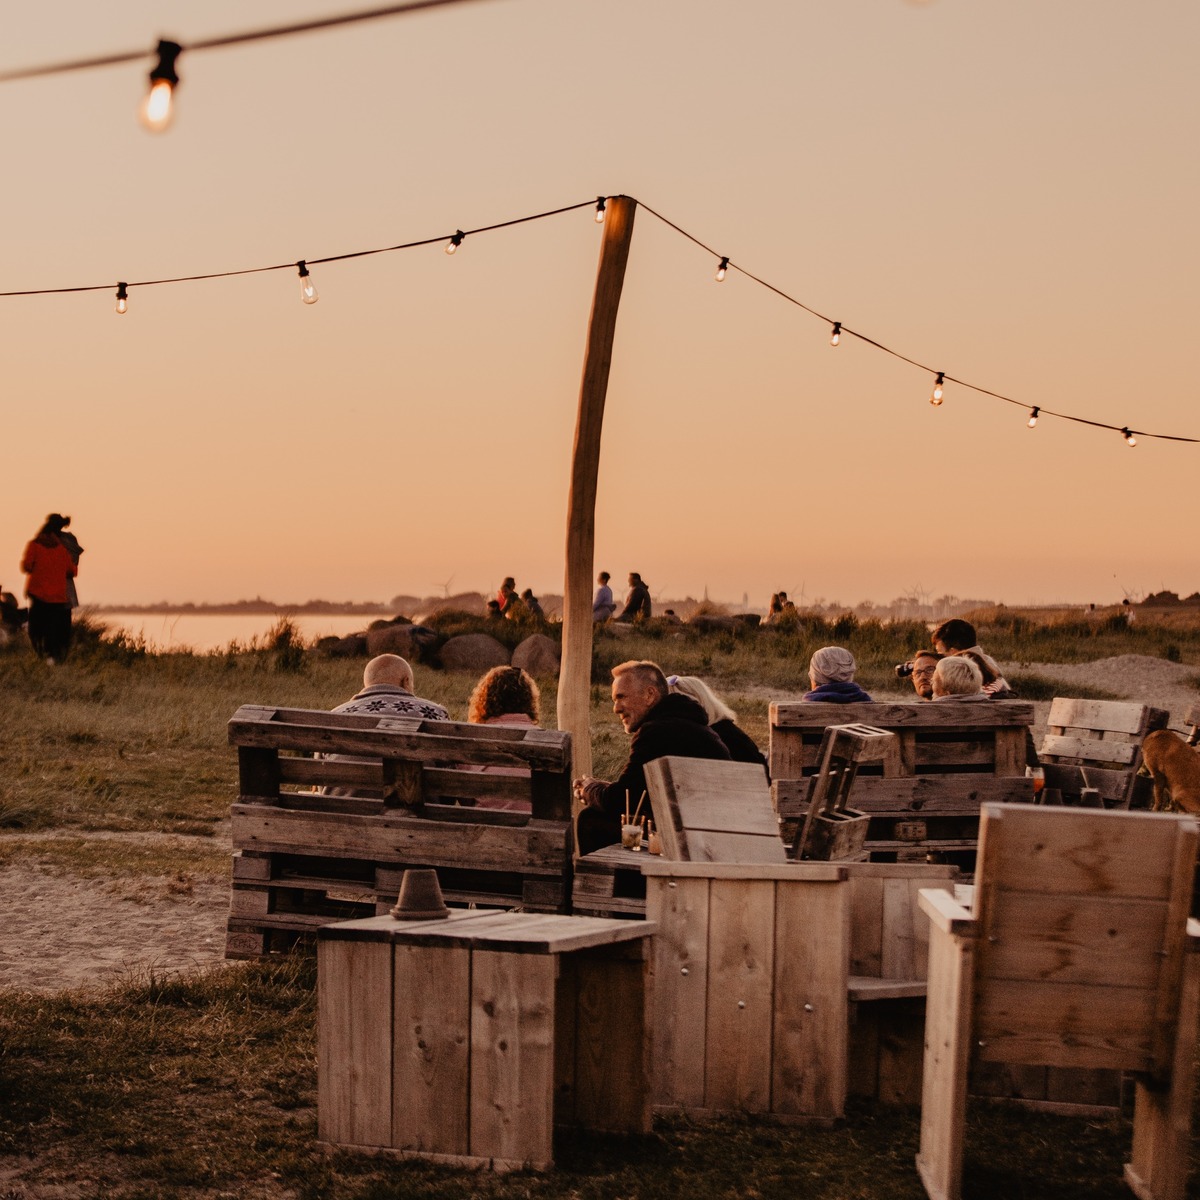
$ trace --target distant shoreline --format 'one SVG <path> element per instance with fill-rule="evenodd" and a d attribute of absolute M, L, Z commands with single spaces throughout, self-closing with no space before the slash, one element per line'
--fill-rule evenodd
<path fill-rule="evenodd" d="M 145 605 L 129 604 L 89 604 L 82 606 L 88 611 L 100 615 L 116 613 L 147 615 L 272 615 L 391 616 L 395 611 L 392 607 L 377 603 L 341 603 L 314 601 L 297 604 L 281 604 L 264 601 L 251 601 L 220 604 L 193 603 L 175 604 L 166 603 Z"/>

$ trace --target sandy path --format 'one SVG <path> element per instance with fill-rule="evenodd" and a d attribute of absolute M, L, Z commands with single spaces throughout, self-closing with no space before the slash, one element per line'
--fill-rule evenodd
<path fill-rule="evenodd" d="M 184 881 L 153 877 L 83 878 L 70 872 L 34 862 L 0 866 L 0 986 L 44 992 L 112 982 L 149 970 L 168 971 L 210 967 L 223 963 L 229 891 L 226 880 L 204 879 Z M 1085 664 L 1002 664 L 1007 670 L 1033 671 L 1063 682 L 1066 695 L 1072 683 L 1092 685 L 1128 699 L 1170 709 L 1173 728 L 1184 730 L 1183 716 L 1200 695 L 1187 680 L 1197 678 L 1197 668 L 1139 655 L 1125 655 Z M 78 834 L 72 831 L 44 837 L 137 837 L 152 843 L 169 835 Z M 1044 732 L 1049 702 L 1036 704 L 1035 739 Z M 879 699 L 908 699 L 912 694 L 898 692 Z M 213 839 L 198 839 L 210 850 Z M 228 829 L 221 831 L 227 845 Z"/>

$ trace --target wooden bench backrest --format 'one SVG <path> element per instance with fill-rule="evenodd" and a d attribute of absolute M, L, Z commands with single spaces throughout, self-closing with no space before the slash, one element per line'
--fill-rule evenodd
<path fill-rule="evenodd" d="M 238 747 L 241 801 L 280 805 L 299 804 L 343 812 L 406 811 L 431 805 L 448 807 L 447 801 L 491 798 L 529 801 L 535 819 L 570 820 L 571 735 L 557 730 L 435 721 L 416 718 L 337 713 L 243 705 L 229 722 L 229 742 Z M 485 823 L 513 824 L 523 815 L 469 808 L 461 811 Z M 299 790 L 315 788 L 365 795 L 322 795 L 320 804 Z M 502 767 L 513 773 L 479 772 L 478 767 Z"/>
<path fill-rule="evenodd" d="M 1200 741 L 1200 702 L 1196 702 L 1190 706 L 1184 718 L 1184 723 L 1190 727 L 1190 731 L 1186 739 L 1187 744 L 1193 745 Z"/>
<path fill-rule="evenodd" d="M 1096 788 L 1106 806 L 1128 808 L 1138 785 L 1136 772 L 1141 763 L 1141 744 L 1148 732 L 1167 727 L 1169 713 L 1165 710 L 1127 702 L 1085 700 L 1059 697 L 1053 700 L 1038 758 L 1047 766 L 1047 785 L 1073 791 L 1068 775 L 1050 768 L 1069 768 L 1078 774 L 1077 781 L 1084 786 Z"/>
<path fill-rule="evenodd" d="M 778 864 L 786 863 L 786 855 L 765 777 L 759 764 L 717 761 L 668 756 L 645 764 L 645 778 L 655 821 L 662 841 L 664 857 L 677 861 Z"/>
<path fill-rule="evenodd" d="M 1200 827 L 1192 818 L 1079 809 L 989 805 L 983 808 L 974 908 L 977 924 L 972 1048 L 979 1060 L 1060 1067 L 1112 1068 L 1157 1074 L 1167 1070 L 1174 1047 L 1174 1022 L 1179 1002 L 1186 931 Z"/>

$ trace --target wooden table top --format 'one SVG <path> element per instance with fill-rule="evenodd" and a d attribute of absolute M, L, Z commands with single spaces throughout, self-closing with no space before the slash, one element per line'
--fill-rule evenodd
<path fill-rule="evenodd" d="M 319 940 L 345 940 L 431 946 L 452 946 L 540 954 L 554 954 L 642 939 L 656 931 L 656 923 L 614 919 L 473 909 L 452 911 L 447 918 L 402 922 L 387 915 L 326 925 L 317 932 Z"/>

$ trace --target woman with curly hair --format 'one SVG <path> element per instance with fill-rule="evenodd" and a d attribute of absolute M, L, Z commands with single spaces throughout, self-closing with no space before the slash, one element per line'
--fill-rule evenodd
<path fill-rule="evenodd" d="M 537 726 L 540 713 L 540 695 L 536 682 L 522 669 L 508 666 L 494 668 L 482 677 L 471 695 L 468 706 L 468 721 L 472 723 Z"/>

